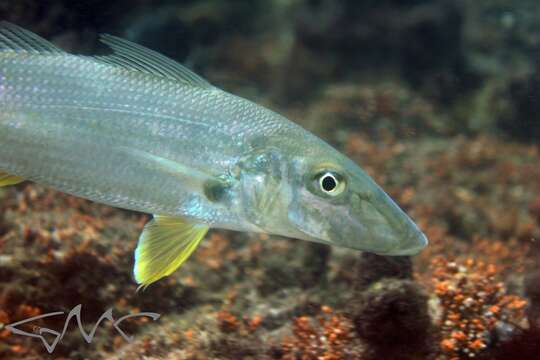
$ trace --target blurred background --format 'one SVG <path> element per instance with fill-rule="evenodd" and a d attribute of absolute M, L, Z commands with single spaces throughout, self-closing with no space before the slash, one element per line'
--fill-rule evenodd
<path fill-rule="evenodd" d="M 12 335 L 4 325 L 52 311 L 68 311 L 82 303 L 82 319 L 88 332 L 105 310 L 112 308 L 116 318 L 142 310 L 161 313 L 160 320 L 129 319 L 121 326 L 135 341 L 127 343 L 108 321 L 100 325 L 92 344 L 86 344 L 74 322 L 51 356 L 72 359 L 475 359 L 537 358 L 540 340 L 540 139 L 540 3 L 536 1 L 377 0 L 202 0 L 198 1 L 130 0 L 1 0 L 0 18 L 30 29 L 72 53 L 91 54 L 106 52 L 97 40 L 98 33 L 109 33 L 140 43 L 184 63 L 218 87 L 275 109 L 323 138 L 355 160 L 410 214 L 430 239 L 430 245 L 417 257 L 384 257 L 283 238 L 214 231 L 178 272 L 138 293 L 131 277 L 134 245 L 148 216 L 91 203 L 30 183 L 0 189 L 0 358 L 40 359 L 48 355 L 39 339 Z M 66 317 L 41 319 L 39 326 L 61 330 Z"/>

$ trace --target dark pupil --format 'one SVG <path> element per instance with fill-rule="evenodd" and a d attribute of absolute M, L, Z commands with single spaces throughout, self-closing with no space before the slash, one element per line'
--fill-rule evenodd
<path fill-rule="evenodd" d="M 322 187 L 325 191 L 329 192 L 335 189 L 337 185 L 335 180 L 333 177 L 329 176 L 325 176 L 322 180 Z"/>

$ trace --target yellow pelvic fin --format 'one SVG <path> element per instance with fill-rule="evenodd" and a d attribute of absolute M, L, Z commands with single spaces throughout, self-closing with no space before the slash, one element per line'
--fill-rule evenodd
<path fill-rule="evenodd" d="M 16 176 L 6 173 L 0 171 L 0 187 L 1 187 L 18 184 L 26 179 Z"/>
<path fill-rule="evenodd" d="M 163 277 L 167 276 L 174 272 L 191 254 L 208 231 L 208 225 L 191 223 L 183 218 L 154 215 L 153 219 L 145 225 L 144 229 L 139 239 L 137 247 L 135 251 L 135 263 L 133 272 L 135 279 L 140 286 L 144 288 Z"/>

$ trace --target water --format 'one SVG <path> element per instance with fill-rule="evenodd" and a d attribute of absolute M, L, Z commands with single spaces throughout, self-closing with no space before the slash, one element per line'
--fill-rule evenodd
<path fill-rule="evenodd" d="M 385 257 L 283 238 L 213 230 L 179 271 L 138 293 L 131 275 L 134 245 L 148 216 L 88 202 L 27 182 L 0 190 L 0 358 L 39 359 L 50 356 L 39 335 L 50 344 L 58 339 L 51 356 L 75 359 L 135 358 L 170 359 L 481 359 L 534 358 L 540 338 L 540 246 L 540 148 L 540 67 L 537 59 L 540 47 L 540 4 L 532 0 L 468 2 L 407 0 L 362 1 L 299 0 L 247 1 L 14 1 L 0 2 L 0 17 L 36 32 L 69 51 L 92 54 L 106 51 L 97 42 L 97 33 L 112 33 L 155 49 L 188 65 L 215 85 L 276 110 L 330 142 L 362 166 L 405 209 L 431 240 L 429 246 L 416 257 Z M 6 325 L 54 312 L 58 313 L 17 326 L 35 337 L 12 333 Z M 78 312 L 85 332 L 81 333 L 75 317 Z M 93 337 L 85 337 L 100 319 Z"/>

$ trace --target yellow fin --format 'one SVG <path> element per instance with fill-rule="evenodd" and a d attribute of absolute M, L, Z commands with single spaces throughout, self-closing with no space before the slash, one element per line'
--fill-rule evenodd
<path fill-rule="evenodd" d="M 1 187 L 18 184 L 26 179 L 20 177 L 9 174 L 8 173 L 0 172 L 0 187 Z"/>
<path fill-rule="evenodd" d="M 197 224 L 191 223 L 181 218 L 155 215 L 150 222 L 146 224 L 139 240 L 135 253 L 135 263 L 133 272 L 135 279 L 140 286 L 144 288 L 163 277 L 167 276 L 174 272 L 193 252 L 208 230 L 208 226 L 203 224 Z"/>

